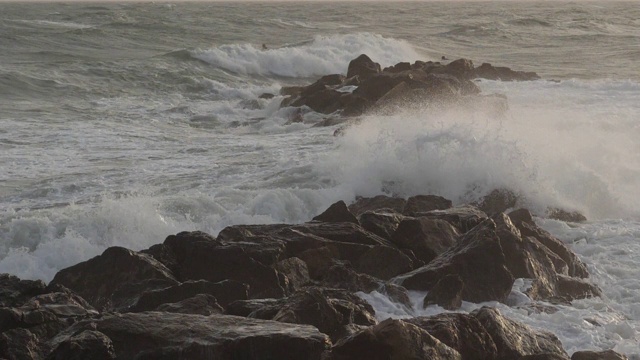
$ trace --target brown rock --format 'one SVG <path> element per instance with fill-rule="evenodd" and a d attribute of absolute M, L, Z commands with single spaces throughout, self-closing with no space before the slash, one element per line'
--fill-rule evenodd
<path fill-rule="evenodd" d="M 358 220 L 349 210 L 347 206 L 344 201 L 341 200 L 331 205 L 327 210 L 326 210 L 321 214 L 313 218 L 314 221 L 327 222 L 349 222 L 359 224 Z"/>
<path fill-rule="evenodd" d="M 399 250 L 388 246 L 375 246 L 362 254 L 356 265 L 356 271 L 370 275 L 383 280 L 388 280 L 395 276 L 405 273 L 413 269 L 413 261 L 406 255 Z"/>
<path fill-rule="evenodd" d="M 464 287 L 464 283 L 458 275 L 451 274 L 443 277 L 434 285 L 425 297 L 423 303 L 423 308 L 435 304 L 440 306 L 447 310 L 456 310 L 460 308 L 462 304 L 462 294 Z"/>
<path fill-rule="evenodd" d="M 455 244 L 459 235 L 458 231 L 450 224 L 443 220 L 421 217 L 423 218 L 405 218 L 399 225 L 392 238 L 392 242 L 400 248 L 406 248 L 412 250 L 416 257 L 426 263 L 429 262 Z"/>
<path fill-rule="evenodd" d="M 293 292 L 309 283 L 310 279 L 308 268 L 306 262 L 296 257 L 292 257 L 287 259 L 286 259 L 279 262 L 274 265 L 275 269 L 279 272 L 287 277 L 289 281 L 290 291 Z"/>
<path fill-rule="evenodd" d="M 407 200 L 400 198 L 396 198 L 383 195 L 379 195 L 371 198 L 358 197 L 353 204 L 349 205 L 349 209 L 354 215 L 358 216 L 367 211 L 375 211 L 389 208 L 390 212 L 402 213 Z"/>
<path fill-rule="evenodd" d="M 515 207 L 518 200 L 518 195 L 511 191 L 507 189 L 495 189 L 481 199 L 478 205 L 477 205 L 480 210 L 484 212 L 490 216 L 504 212 L 511 208 Z"/>
<path fill-rule="evenodd" d="M 46 293 L 46 285 L 40 280 L 22 280 L 13 275 L 7 274 L 0 274 L 0 307 L 16 307 L 20 306 L 31 297 Z"/>
<path fill-rule="evenodd" d="M 220 314 L 224 312 L 224 310 L 218 303 L 215 297 L 208 294 L 198 294 L 193 297 L 173 303 L 163 303 L 153 310 L 171 313 L 194 314 L 208 316 L 215 313 Z"/>
<path fill-rule="evenodd" d="M 32 333 L 27 329 L 15 328 L 0 333 L 0 357 L 9 360 L 36 359 L 42 359 L 44 355 L 47 351 L 46 347 L 36 335 Z"/>
<path fill-rule="evenodd" d="M 461 233 L 465 233 L 488 218 L 485 213 L 473 206 L 465 205 L 467 206 L 459 206 L 444 210 L 434 210 L 422 213 L 416 213 L 414 217 L 425 217 L 433 219 L 441 219 L 455 226 Z"/>
<path fill-rule="evenodd" d="M 449 209 L 453 207 L 452 201 L 440 196 L 434 195 L 416 195 L 408 198 L 402 213 L 407 216 L 414 216 L 418 213 L 422 213 L 434 210 L 445 210 Z"/>
<path fill-rule="evenodd" d="M 355 59 L 350 62 L 348 66 L 347 78 L 351 78 L 354 76 L 358 76 L 362 80 L 380 72 L 381 68 L 379 64 L 374 62 L 366 55 L 362 54 Z"/>
<path fill-rule="evenodd" d="M 116 359 L 116 354 L 111 340 L 104 334 L 98 331 L 88 330 L 84 330 L 78 334 L 70 336 L 58 344 L 58 346 L 47 356 L 46 360 L 83 360 L 87 359 L 96 360 L 107 360 Z"/>
<path fill-rule="evenodd" d="M 562 209 L 556 208 L 550 208 L 547 213 L 547 217 L 553 219 L 568 222 L 574 222 L 579 223 L 587 221 L 587 218 L 582 214 L 576 211 L 567 211 Z"/>
<path fill-rule="evenodd" d="M 404 216 L 394 212 L 374 211 L 366 211 L 359 216 L 359 222 L 364 229 L 373 233 L 387 240 L 391 241 L 392 237 L 401 221 L 404 219 Z"/>
<path fill-rule="evenodd" d="M 576 352 L 571 356 L 571 360 L 628 360 L 627 356 L 618 353 L 612 350 L 607 350 L 603 351 L 598 351 L 600 352 L 592 351 L 580 351 Z"/>

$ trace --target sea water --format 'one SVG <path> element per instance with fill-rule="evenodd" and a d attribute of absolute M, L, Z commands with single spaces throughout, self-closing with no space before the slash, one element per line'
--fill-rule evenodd
<path fill-rule="evenodd" d="M 0 270 L 27 279 L 51 280 L 58 270 L 100 254 L 110 245 L 142 250 L 181 230 L 200 230 L 215 234 L 232 224 L 306 222 L 337 200 L 353 201 L 356 196 L 438 194 L 461 204 L 478 199 L 492 189 L 503 187 L 514 189 L 533 212 L 542 215 L 547 207 L 556 206 L 584 213 L 590 220 L 581 225 L 537 218 L 537 223 L 565 242 L 588 266 L 592 280 L 603 289 L 604 297 L 576 301 L 553 314 L 529 314 L 525 309 L 492 303 L 509 317 L 557 334 L 568 351 L 610 349 L 640 358 L 640 139 L 640 7 L 631 2 L 522 2 L 439 2 L 177 3 L 0 3 Z M 302 123 L 289 123 L 293 109 L 278 107 L 282 98 L 258 99 L 262 93 L 277 94 L 282 86 L 309 84 L 322 75 L 346 72 L 349 61 L 364 52 L 384 67 L 403 61 L 467 58 L 540 74 L 543 80 L 519 83 L 478 81 L 483 93 L 507 95 L 510 108 L 504 113 L 476 106 L 441 109 L 430 107 L 388 114 L 371 114 L 336 137 L 336 127 L 313 127 L 327 116 L 309 112 Z M 426 315 L 445 311 L 437 306 L 420 309 L 421 293 L 411 293 L 417 307 L 408 312 L 375 292 L 361 295 L 374 305 L 379 318 Z M 522 293 L 527 281 L 517 280 L 510 301 L 521 306 L 531 301 Z M 470 311 L 483 304 L 464 304 L 462 311 Z"/>

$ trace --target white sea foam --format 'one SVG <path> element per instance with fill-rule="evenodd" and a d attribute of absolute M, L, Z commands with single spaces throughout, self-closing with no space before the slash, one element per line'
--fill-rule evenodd
<path fill-rule="evenodd" d="M 275 48 L 263 50 L 257 45 L 247 44 L 237 44 L 223 45 L 210 49 L 193 51 L 193 56 L 208 63 L 233 72 L 243 74 L 274 75 L 288 77 L 307 77 L 337 73 L 346 73 L 348 63 L 359 55 L 364 53 L 383 66 L 388 66 L 401 61 L 414 61 L 421 58 L 411 45 L 407 42 L 369 33 L 356 33 L 343 35 L 317 36 L 310 42 L 299 46 Z"/>

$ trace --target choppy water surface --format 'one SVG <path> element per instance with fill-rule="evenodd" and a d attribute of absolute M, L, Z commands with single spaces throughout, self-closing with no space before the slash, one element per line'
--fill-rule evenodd
<path fill-rule="evenodd" d="M 60 269 L 96 255 L 112 244 L 141 249 L 162 241 L 168 234 L 197 229 L 215 234 L 227 225 L 245 223 L 305 222 L 338 199 L 349 201 L 358 195 L 435 193 L 463 203 L 504 185 L 523 194 L 534 211 L 552 204 L 584 212 L 592 221 L 575 227 L 547 219 L 539 223 L 567 242 L 588 264 L 594 280 L 604 289 L 605 298 L 579 301 L 555 314 L 529 316 L 501 305 L 508 316 L 557 333 L 568 351 L 611 348 L 639 358 L 640 300 L 640 205 L 640 31 L 640 8 L 633 3 L 217 3 L 34 4 L 0 3 L 0 159 L 0 271 L 47 281 Z M 304 124 L 287 124 L 290 108 L 279 109 L 280 99 L 256 99 L 262 92 L 277 93 L 282 85 L 305 84 L 327 73 L 345 73 L 348 62 L 363 52 L 386 67 L 398 62 L 462 57 L 539 73 L 545 80 L 523 83 L 480 82 L 483 92 L 507 94 L 511 108 L 504 117 L 480 110 L 417 111 L 387 116 L 370 115 L 339 138 L 331 136 L 335 128 L 313 128 L 322 115 L 306 114 Z M 394 312 L 392 305 L 372 298 L 380 315 L 416 316 Z M 602 327 L 585 320 L 596 318 Z"/>

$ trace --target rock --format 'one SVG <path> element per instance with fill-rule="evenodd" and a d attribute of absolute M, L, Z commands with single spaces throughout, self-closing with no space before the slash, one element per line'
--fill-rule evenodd
<path fill-rule="evenodd" d="M 452 75 L 461 80 L 467 80 L 471 79 L 475 75 L 473 63 L 471 60 L 462 58 L 451 62 L 442 69 L 448 74 Z"/>
<path fill-rule="evenodd" d="M 272 99 L 276 96 L 274 94 L 268 93 L 264 93 L 259 96 L 260 99 Z"/>
<path fill-rule="evenodd" d="M 482 211 L 490 216 L 505 212 L 509 209 L 515 207 L 518 200 L 518 195 L 511 191 L 506 189 L 495 189 L 481 199 L 477 207 Z"/>
<path fill-rule="evenodd" d="M 576 211 L 567 211 L 562 209 L 556 208 L 550 208 L 547 212 L 547 218 L 568 222 L 574 222 L 579 223 L 587 221 L 587 218 L 582 214 Z"/>
<path fill-rule="evenodd" d="M 464 360 L 498 360 L 498 350 L 491 336 L 478 320 L 472 315 L 461 313 L 442 313 L 434 316 L 410 318 L 403 321 L 413 324 L 425 330 L 430 334 L 448 346 L 459 352 Z"/>
<path fill-rule="evenodd" d="M 40 280 L 22 280 L 15 276 L 6 273 L 4 274 L 0 274 L 0 307 L 16 307 L 20 306 L 31 297 L 46 293 L 46 285 Z"/>
<path fill-rule="evenodd" d="M 391 280 L 400 284 L 409 290 L 431 290 L 436 283 L 445 276 L 452 274 L 458 275 L 464 284 L 462 300 L 478 303 L 486 301 L 497 301 L 504 302 L 511 291 L 514 278 L 507 268 L 505 256 L 500 245 L 500 240 L 496 232 L 496 225 L 492 220 L 488 219 L 461 237 L 455 245 L 439 255 L 427 265 Z"/>
<path fill-rule="evenodd" d="M 412 67 L 410 63 L 406 62 L 401 62 L 389 67 L 383 69 L 383 72 L 397 73 L 409 70 L 412 70 Z"/>
<path fill-rule="evenodd" d="M 480 223 L 488 218 L 485 213 L 473 206 L 466 205 L 464 206 L 459 206 L 444 210 L 434 210 L 422 213 L 416 213 L 414 217 L 425 217 L 433 219 L 441 219 L 455 226 L 461 233 L 465 233 Z"/>
<path fill-rule="evenodd" d="M 322 355 L 330 345 L 329 339 L 312 326 L 300 325 L 215 314 L 208 316 L 155 312 L 111 314 L 95 320 L 76 323 L 56 336 L 51 342 L 54 347 L 70 339 L 76 334 L 86 330 L 99 331 L 112 340 L 118 359 L 175 359 L 179 358 L 195 360 L 203 359 L 301 359 L 320 360 Z"/>
<path fill-rule="evenodd" d="M 377 325 L 370 327 L 339 341 L 332 349 L 333 360 L 357 360 L 361 359 L 372 360 L 401 359 L 461 360 L 462 358 L 459 353 L 441 342 L 424 330 L 412 324 L 399 320 L 387 319 Z"/>
<path fill-rule="evenodd" d="M 583 279 L 576 278 L 558 274 L 555 275 L 555 290 L 556 298 L 563 302 L 569 302 L 575 299 L 579 299 L 595 297 L 602 297 L 602 291 L 595 285 Z"/>
<path fill-rule="evenodd" d="M 324 274 L 321 278 L 321 284 L 326 287 L 342 289 L 348 290 L 354 292 L 361 291 L 366 293 L 379 289 L 382 285 L 381 281 L 369 275 L 358 273 L 352 269 L 342 264 L 333 264 Z"/>
<path fill-rule="evenodd" d="M 344 201 L 341 200 L 331 205 L 327 210 L 326 210 L 321 214 L 313 218 L 314 221 L 327 222 L 349 222 L 354 223 L 359 225 L 358 219 L 350 212 L 347 206 Z"/>
<path fill-rule="evenodd" d="M 432 195 L 416 195 L 408 198 L 403 210 L 402 211 L 403 215 L 410 216 L 414 216 L 418 213 L 422 213 L 434 210 L 445 210 L 449 209 L 453 207 L 452 201 L 440 196 Z"/>
<path fill-rule="evenodd" d="M 248 299 L 248 286 L 233 280 L 226 280 L 215 283 L 204 280 L 191 280 L 174 286 L 145 292 L 141 295 L 136 304 L 128 310 L 134 312 L 150 311 L 165 303 L 174 303 L 191 298 L 199 294 L 206 294 L 215 297 L 218 303 L 224 307 L 233 301 Z"/>
<path fill-rule="evenodd" d="M 491 80 L 512 81 L 526 81 L 537 80 L 541 78 L 534 72 L 514 71 L 509 68 L 505 67 L 495 67 L 487 63 L 483 63 L 482 65 L 474 69 L 476 79 L 477 78 L 482 78 Z"/>
<path fill-rule="evenodd" d="M 311 287 L 299 291 L 286 299 L 272 320 L 290 323 L 312 325 L 322 332 L 328 335 L 334 340 L 338 339 L 342 333 L 345 326 L 352 324 L 369 326 L 377 324 L 373 308 L 362 299 L 344 290 L 334 290 Z"/>
<path fill-rule="evenodd" d="M 542 354 L 538 354 L 522 356 L 517 360 L 568 360 L 570 359 L 566 356 L 558 354 L 550 353 L 544 353 Z"/>
<path fill-rule="evenodd" d="M 598 351 L 600 352 L 592 351 L 580 351 L 576 352 L 571 356 L 571 360 L 628 360 L 628 357 L 622 354 L 620 354 L 612 350 L 606 350 L 604 351 Z"/>
<path fill-rule="evenodd" d="M 386 212 L 378 210 L 376 211 L 367 211 L 361 214 L 358 219 L 361 225 L 364 229 L 377 235 L 387 240 L 391 241 L 392 237 L 401 221 L 405 218 L 405 217 L 394 212 Z"/>
<path fill-rule="evenodd" d="M 371 198 L 358 197 L 353 204 L 349 205 L 349 209 L 354 215 L 358 216 L 367 211 L 375 211 L 383 209 L 390 209 L 391 212 L 395 212 L 401 214 L 406 204 L 406 200 L 401 198 L 396 198 L 383 195 L 379 195 Z"/>
<path fill-rule="evenodd" d="M 377 74 L 382 70 L 379 64 L 374 62 L 366 55 L 362 54 L 355 59 L 350 62 L 348 66 L 347 78 L 351 78 L 357 75 L 361 81 L 366 79 L 372 75 Z"/>
<path fill-rule="evenodd" d="M 529 211 L 525 209 L 519 209 L 509 213 L 509 217 L 520 232 L 523 237 L 533 237 L 561 258 L 565 262 L 568 267 L 568 275 L 576 277 L 585 278 L 589 276 L 586 266 L 566 245 L 546 231 L 538 227 L 533 220 Z"/>
<path fill-rule="evenodd" d="M 112 341 L 104 334 L 98 331 L 85 330 L 76 335 L 72 335 L 58 344 L 58 345 L 46 358 L 46 360 L 83 360 L 87 359 L 96 360 L 107 360 L 116 359 L 116 356 Z"/>
<path fill-rule="evenodd" d="M 34 359 L 42 359 L 47 350 L 38 337 L 26 329 L 16 328 L 0 333 L 0 358 L 11 360 Z"/>
<path fill-rule="evenodd" d="M 232 315 L 265 320 L 271 320 L 280 310 L 286 301 L 285 297 L 278 299 L 261 299 L 239 300 L 229 304 L 225 312 L 228 315 Z"/>
<path fill-rule="evenodd" d="M 401 222 L 393 235 L 392 242 L 400 248 L 406 248 L 412 250 L 416 257 L 426 263 L 429 262 L 455 244 L 460 235 L 454 226 L 443 220 L 421 217 L 423 218 L 406 218 Z"/>
<path fill-rule="evenodd" d="M 388 280 L 396 276 L 407 272 L 413 269 L 413 261 L 398 249 L 386 246 L 375 246 L 362 254 L 355 267 L 357 271 L 383 280 Z"/>
<path fill-rule="evenodd" d="M 293 101 L 290 105 L 296 107 L 307 106 L 314 111 L 324 114 L 331 114 L 341 109 L 340 103 L 340 99 L 343 94 L 341 92 L 331 89 L 324 89 L 299 98 Z"/>
<path fill-rule="evenodd" d="M 392 243 L 378 236 L 363 229 L 360 225 L 348 222 L 340 222 L 338 223 L 309 223 L 291 226 L 291 230 L 300 232 L 304 234 L 311 234 L 319 237 L 337 242 L 366 245 L 378 245 L 393 246 Z"/>
<path fill-rule="evenodd" d="M 160 305 L 154 310 L 163 312 L 201 315 L 208 316 L 215 313 L 220 314 L 224 312 L 224 310 L 218 303 L 215 297 L 208 294 L 198 294 L 193 297 L 174 303 L 164 303 Z"/>
<path fill-rule="evenodd" d="M 371 108 L 372 104 L 369 100 L 363 97 L 356 94 L 349 93 L 347 94 L 343 94 L 339 100 L 342 107 L 341 115 L 347 117 L 354 117 L 362 115 Z"/>
<path fill-rule="evenodd" d="M 139 295 L 145 291 L 170 286 L 178 283 L 171 271 L 151 256 L 133 251 L 120 247 L 109 247 L 101 255 L 62 270 L 57 273 L 49 286 L 60 284 L 72 290 L 81 296 L 97 309 L 114 309 L 131 306 L 136 302 Z"/>
<path fill-rule="evenodd" d="M 279 262 L 274 265 L 275 269 L 279 272 L 287 277 L 289 281 L 289 290 L 293 292 L 302 287 L 306 285 L 310 282 L 310 278 L 307 263 L 299 258 L 295 257 L 290 258 L 286 259 Z"/>
<path fill-rule="evenodd" d="M 434 285 L 425 297 L 423 303 L 423 307 L 426 308 L 427 306 L 435 304 L 440 306 L 447 310 L 456 310 L 462 306 L 462 294 L 464 287 L 464 283 L 458 275 L 451 274 L 443 277 Z"/>
<path fill-rule="evenodd" d="M 483 307 L 480 309 L 476 310 L 471 313 L 482 325 L 490 335 L 496 345 L 498 352 L 498 359 L 517 359 L 523 356 L 539 354 L 545 353 L 568 357 L 559 340 L 556 336 L 548 332 L 534 330 L 528 326 L 509 319 L 505 317 L 495 308 Z"/>

